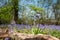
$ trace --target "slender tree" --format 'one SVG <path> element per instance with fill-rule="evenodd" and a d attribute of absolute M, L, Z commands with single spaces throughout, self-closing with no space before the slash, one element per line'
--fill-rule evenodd
<path fill-rule="evenodd" d="M 57 0 L 57 2 L 54 6 L 53 4 L 54 14 L 55 12 L 55 18 L 57 22 L 55 23 L 58 24 L 58 22 L 60 19 L 60 11 L 59 13 L 60 9 L 60 0 Z"/>
<path fill-rule="evenodd" d="M 13 10 L 14 14 L 14 19 L 17 24 L 18 22 L 18 0 L 12 0 L 13 4 L 13 8 L 14 12 Z"/>

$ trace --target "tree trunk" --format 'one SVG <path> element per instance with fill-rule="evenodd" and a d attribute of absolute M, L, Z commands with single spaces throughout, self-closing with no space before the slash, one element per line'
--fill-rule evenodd
<path fill-rule="evenodd" d="M 14 19 L 17 24 L 18 22 L 18 0 L 13 0 L 13 4 L 14 14 Z"/>

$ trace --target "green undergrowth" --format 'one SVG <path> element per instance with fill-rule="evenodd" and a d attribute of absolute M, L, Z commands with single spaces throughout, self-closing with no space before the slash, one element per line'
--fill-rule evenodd
<path fill-rule="evenodd" d="M 56 30 L 52 30 L 47 28 L 41 29 L 37 27 L 33 27 L 30 29 L 23 28 L 25 29 L 23 29 L 17 30 L 17 28 L 15 28 L 15 32 L 23 33 L 32 34 L 36 34 L 34 35 L 39 34 L 44 34 L 51 35 L 55 37 L 60 38 L 60 31 Z"/>
<path fill-rule="evenodd" d="M 35 26 L 33 26 L 33 27 L 29 29 L 25 28 L 19 30 L 17 29 L 19 28 L 15 27 L 12 29 L 16 32 L 29 34 L 36 34 L 34 35 L 39 34 L 44 34 L 51 35 L 55 37 L 60 38 L 60 31 L 56 30 L 48 29 L 49 28 L 44 28 L 42 29 Z M 0 27 L 0 28 L 4 28 L 2 27 Z M 5 29 L 7 28 L 6 26 Z"/>

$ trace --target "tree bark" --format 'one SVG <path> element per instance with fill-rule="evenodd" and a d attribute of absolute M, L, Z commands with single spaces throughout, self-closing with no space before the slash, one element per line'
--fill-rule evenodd
<path fill-rule="evenodd" d="M 13 4 L 14 14 L 14 19 L 17 25 L 18 21 L 18 0 L 13 0 Z"/>

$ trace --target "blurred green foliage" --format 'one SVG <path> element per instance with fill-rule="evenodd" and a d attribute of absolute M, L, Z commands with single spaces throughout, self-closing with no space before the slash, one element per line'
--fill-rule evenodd
<path fill-rule="evenodd" d="M 35 26 L 31 26 L 33 27 L 29 29 L 24 28 L 24 29 L 17 30 L 17 32 L 22 33 L 32 34 L 36 34 L 34 35 L 39 34 L 44 34 L 51 35 L 55 37 L 60 38 L 60 31 L 54 29 L 54 30 L 46 28 L 41 29 Z"/>
<path fill-rule="evenodd" d="M 53 36 L 56 36 L 54 37 L 60 38 L 60 31 L 57 30 L 53 30 L 49 33 Z"/>
<path fill-rule="evenodd" d="M 0 24 L 9 24 L 11 22 L 12 18 L 12 14 L 13 6 L 9 5 L 7 5 L 0 8 Z"/>
<path fill-rule="evenodd" d="M 37 34 L 41 33 L 41 29 L 34 26 L 33 26 L 31 30 L 32 35 L 33 34 Z"/>
<path fill-rule="evenodd" d="M 42 8 L 37 7 L 33 5 L 28 5 L 31 9 L 37 12 L 43 13 L 44 9 Z"/>

